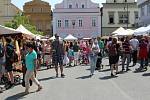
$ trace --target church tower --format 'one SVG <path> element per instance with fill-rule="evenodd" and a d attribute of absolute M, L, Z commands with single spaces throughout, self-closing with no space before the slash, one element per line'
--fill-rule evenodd
<path fill-rule="evenodd" d="M 50 35 L 52 33 L 51 30 L 51 24 L 52 18 L 51 14 L 52 16 L 51 11 L 51 5 L 48 4 L 50 3 L 40 0 L 32 0 L 32 1 L 25 3 L 24 7 L 23 5 L 24 14 L 29 17 L 29 19 L 32 25 L 33 24 L 35 27 L 36 25 L 37 30 L 43 32 L 44 32 L 45 35 Z"/>

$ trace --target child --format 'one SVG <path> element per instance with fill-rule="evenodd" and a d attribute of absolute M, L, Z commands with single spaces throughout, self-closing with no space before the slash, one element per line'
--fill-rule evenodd
<path fill-rule="evenodd" d="M 74 54 L 73 47 L 70 47 L 68 51 L 69 63 L 69 65 L 70 67 L 74 59 Z"/>

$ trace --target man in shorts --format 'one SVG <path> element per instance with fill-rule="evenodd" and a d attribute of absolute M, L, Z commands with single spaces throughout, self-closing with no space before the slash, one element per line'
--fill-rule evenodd
<path fill-rule="evenodd" d="M 59 40 L 59 36 L 57 35 L 55 35 L 55 38 L 57 38 L 53 41 L 52 46 L 52 60 L 55 67 L 56 75 L 57 78 L 58 76 L 58 64 L 60 66 L 61 76 L 63 78 L 65 76 L 63 72 L 63 64 L 64 50 L 63 42 Z"/>

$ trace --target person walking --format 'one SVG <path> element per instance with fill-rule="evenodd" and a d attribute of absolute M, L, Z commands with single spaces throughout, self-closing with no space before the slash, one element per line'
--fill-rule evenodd
<path fill-rule="evenodd" d="M 68 51 L 69 64 L 69 67 L 72 67 L 72 64 L 74 60 L 74 52 L 73 47 L 70 47 Z"/>
<path fill-rule="evenodd" d="M 104 54 L 104 43 L 100 38 L 99 36 L 98 41 L 98 43 L 100 50 L 99 54 L 98 52 L 98 57 L 96 65 L 96 70 L 100 70 L 101 68 L 102 58 Z"/>
<path fill-rule="evenodd" d="M 63 72 L 63 64 L 64 52 L 65 54 L 64 49 L 63 42 L 59 40 L 59 37 L 56 33 L 55 38 L 56 38 L 52 43 L 52 47 L 51 45 L 52 49 L 52 61 L 55 67 L 56 75 L 57 78 L 58 76 L 58 65 L 59 65 L 61 73 L 61 77 L 64 78 L 65 76 Z"/>
<path fill-rule="evenodd" d="M 97 56 L 100 51 L 97 39 L 94 38 L 90 44 L 89 46 L 91 47 L 91 51 L 89 55 L 90 61 L 90 68 L 91 66 L 90 71 L 90 76 L 92 77 L 94 75 L 95 67 L 96 69 Z"/>
<path fill-rule="evenodd" d="M 123 56 L 122 67 L 122 71 L 126 70 L 124 68 L 126 60 L 127 58 L 127 62 L 126 71 L 127 71 L 131 70 L 129 68 L 131 53 L 131 46 L 129 42 L 129 38 L 127 36 L 125 40 L 122 44 L 123 52 Z"/>
<path fill-rule="evenodd" d="M 29 43 L 26 45 L 28 49 L 28 52 L 25 58 L 25 63 L 26 67 L 27 71 L 26 69 L 25 80 L 25 93 L 28 94 L 29 94 L 29 90 L 30 84 L 29 80 L 31 79 L 38 87 L 37 92 L 41 90 L 42 88 L 42 87 L 39 82 L 35 77 L 35 71 L 37 67 L 37 54 L 35 50 L 34 49 L 34 45 L 30 43 Z"/>
<path fill-rule="evenodd" d="M 119 44 L 117 44 L 117 39 L 115 38 L 113 38 L 112 41 L 108 46 L 109 62 L 111 70 L 111 75 L 112 77 L 115 76 L 114 71 L 115 68 L 116 70 L 116 74 L 118 74 L 118 68 L 119 54 L 118 52 L 119 48 Z"/>
<path fill-rule="evenodd" d="M 145 68 L 147 71 L 148 62 L 147 57 L 148 59 L 148 43 L 144 40 L 146 39 L 142 38 L 139 45 L 139 53 L 138 53 L 140 60 L 140 66 L 139 70 L 141 70 Z M 145 65 L 144 67 L 144 63 L 145 61 Z"/>
<path fill-rule="evenodd" d="M 139 42 L 137 38 L 136 40 L 136 36 L 132 36 L 134 37 L 130 40 L 130 44 L 132 49 L 132 54 L 133 62 L 133 66 L 135 66 L 137 62 L 137 51 L 139 46 Z"/>
<path fill-rule="evenodd" d="M 79 55 L 79 47 L 76 41 L 73 46 L 74 56 L 74 66 L 77 66 L 78 65 Z"/>

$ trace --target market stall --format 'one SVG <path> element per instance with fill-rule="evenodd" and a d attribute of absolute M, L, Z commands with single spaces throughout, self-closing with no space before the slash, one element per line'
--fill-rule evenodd
<path fill-rule="evenodd" d="M 134 34 L 134 30 L 130 29 L 126 29 L 128 30 L 125 30 L 114 35 L 117 36 L 130 36 Z"/>
<path fill-rule="evenodd" d="M 21 32 L 22 34 L 22 35 L 33 38 L 36 38 L 36 35 L 32 33 L 28 30 L 22 25 L 21 25 L 15 30 Z"/>
<path fill-rule="evenodd" d="M 79 40 L 77 38 L 70 34 L 65 38 L 63 39 L 69 41 L 75 40 Z"/>
<path fill-rule="evenodd" d="M 55 40 L 56 39 L 55 36 L 53 36 L 49 39 L 51 40 Z M 60 40 L 63 40 L 61 39 L 63 38 L 59 37 Z"/>
<path fill-rule="evenodd" d="M 125 29 L 121 27 L 117 29 L 113 32 L 112 33 L 111 35 L 120 34 L 124 32 L 125 30 Z"/>
<path fill-rule="evenodd" d="M 21 34 L 21 32 L 16 30 L 12 28 L 10 28 L 0 25 L 0 35 L 3 36 L 8 36 L 12 35 Z"/>
<path fill-rule="evenodd" d="M 134 31 L 134 35 L 138 36 L 139 35 L 148 35 L 148 30 L 150 30 L 150 29 L 147 28 L 149 27 L 141 27 L 139 28 Z"/>

